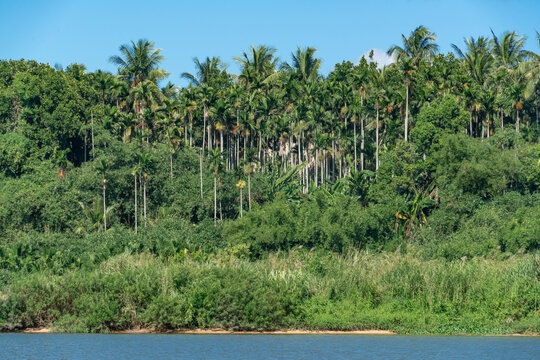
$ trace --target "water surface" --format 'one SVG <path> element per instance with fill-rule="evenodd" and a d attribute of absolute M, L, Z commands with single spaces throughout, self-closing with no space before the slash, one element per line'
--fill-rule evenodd
<path fill-rule="evenodd" d="M 540 359 L 540 338 L 528 337 L 456 337 L 408 336 L 328 335 L 126 335 L 20 334 L 0 334 L 0 359 L 147 359 L 152 358 L 175 359 L 525 359 L 529 360 Z"/>

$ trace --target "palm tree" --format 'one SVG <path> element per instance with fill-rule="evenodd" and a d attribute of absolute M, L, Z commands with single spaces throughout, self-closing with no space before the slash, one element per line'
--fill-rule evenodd
<path fill-rule="evenodd" d="M 312 47 L 308 47 L 302 50 L 299 45 L 296 52 L 297 53 L 292 53 L 292 64 L 284 63 L 282 66 L 282 68 L 290 72 L 292 77 L 304 82 L 309 81 L 317 80 L 318 76 L 318 71 L 320 67 L 322 60 L 314 57 L 314 53 L 318 50 Z"/>
<path fill-rule="evenodd" d="M 465 38 L 464 40 L 466 47 L 466 52 L 463 52 L 459 47 L 454 44 L 451 45 L 458 57 L 462 59 L 470 76 L 478 85 L 483 86 L 486 84 L 487 78 L 493 63 L 493 58 L 489 50 L 489 40 L 485 37 L 481 36 L 476 39 L 472 38 Z"/>
<path fill-rule="evenodd" d="M 145 80 L 149 80 L 155 83 L 169 75 L 163 70 L 158 68 L 159 64 L 165 59 L 161 54 L 161 49 L 154 49 L 154 43 L 144 39 L 139 39 L 136 43 L 132 40 L 131 45 L 127 44 L 121 45 L 119 49 L 121 55 L 110 56 L 110 61 L 118 66 L 118 72 L 121 78 L 128 82 L 132 88 L 139 83 Z"/>
<path fill-rule="evenodd" d="M 409 102 L 409 95 L 410 79 L 413 70 L 418 68 L 419 64 L 430 57 L 435 55 L 438 49 L 438 45 L 435 43 L 436 39 L 436 35 L 423 26 L 418 26 L 410 35 L 407 39 L 402 33 L 403 48 L 394 44 L 388 51 L 388 55 L 395 55 L 398 62 L 401 63 L 401 69 L 404 74 L 404 80 L 406 91 L 406 104 L 405 119 L 404 140 L 408 142 L 408 118 L 409 112 L 408 108 Z"/>
<path fill-rule="evenodd" d="M 201 63 L 199 59 L 196 56 L 193 60 L 196 70 L 196 75 L 186 72 L 182 73 L 181 77 L 187 80 L 196 85 L 213 84 L 221 78 L 227 78 L 226 70 L 227 66 L 221 61 L 219 57 L 207 57 L 206 60 Z"/>
<path fill-rule="evenodd" d="M 106 183 L 107 185 L 106 175 L 109 169 L 109 163 L 104 159 L 100 159 L 95 166 L 98 173 L 101 174 L 102 178 L 103 196 L 103 211 L 104 231 L 108 230 L 107 229 L 106 214 L 107 213 L 106 198 Z"/>
<path fill-rule="evenodd" d="M 480 92 L 488 93 L 487 85 L 489 77 L 493 68 L 494 59 L 489 50 L 489 40 L 485 37 L 481 36 L 476 39 L 472 38 L 465 38 L 466 52 L 464 52 L 456 45 L 452 43 L 452 47 L 458 56 L 462 61 L 473 83 L 469 85 L 464 89 L 464 93 L 470 97 L 472 109 L 476 110 L 476 117 L 478 117 L 478 113 L 482 104 L 480 100 L 482 97 L 478 95 Z M 469 130 L 470 135 L 473 136 L 472 111 L 471 109 L 471 118 Z M 489 96 L 482 99 L 491 99 Z"/>
<path fill-rule="evenodd" d="M 274 56 L 276 49 L 262 45 L 256 47 L 252 45 L 248 51 L 248 53 L 244 52 L 242 57 L 236 57 L 233 59 L 241 65 L 241 73 L 239 76 L 239 80 L 247 87 L 257 88 L 261 87 L 268 78 L 275 73 L 277 63 L 280 59 Z"/>
<path fill-rule="evenodd" d="M 492 29 L 491 31 L 493 36 L 492 42 L 492 53 L 498 65 L 505 68 L 515 68 L 529 56 L 529 52 L 523 49 L 526 40 L 525 36 L 518 37 L 517 33 L 513 31 L 511 32 L 505 32 L 500 40 L 494 33 Z"/>

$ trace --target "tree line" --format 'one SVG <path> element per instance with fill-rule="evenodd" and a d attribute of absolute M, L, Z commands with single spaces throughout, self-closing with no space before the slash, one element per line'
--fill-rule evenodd
<path fill-rule="evenodd" d="M 106 154 L 115 141 L 132 149 L 135 159 L 129 167 L 133 188 L 131 225 L 135 229 L 148 224 L 147 193 L 158 145 L 166 149 L 168 176 L 172 182 L 181 169 L 175 168 L 176 153 L 187 150 L 199 156 L 200 198 L 204 200 L 205 188 L 203 172 L 212 173 L 214 223 L 223 217 L 218 195 L 225 175 L 234 176 L 239 193 L 238 216 L 253 203 L 251 179 L 255 173 L 271 178 L 272 195 L 287 187 L 292 178 L 298 186 L 287 192 L 290 197 L 322 188 L 332 191 L 347 181 L 361 188 L 380 175 L 381 154 L 407 144 L 426 161 L 438 148 L 439 139 L 450 134 L 466 134 L 472 138 L 486 139 L 501 135 L 500 148 L 512 146 L 508 128 L 531 142 L 538 142 L 539 55 L 525 49 L 525 37 L 514 32 L 464 39 L 464 45 L 451 44 L 455 54 L 439 54 L 435 34 L 421 25 L 387 51 L 396 61 L 382 68 L 374 62 L 371 54 L 357 63 L 341 62 L 325 77 L 319 73 L 321 61 L 312 47 L 298 48 L 287 62 L 276 57 L 274 48 L 262 45 L 252 47 L 235 59 L 241 66 L 240 75 L 230 74 L 220 57 L 194 58 L 195 71 L 181 74 L 191 85 L 182 89 L 170 83 L 159 86 L 170 75 L 159 66 L 165 57 L 152 41 L 140 40 L 124 45 L 109 60 L 119 68 L 116 75 L 100 70 L 88 74 L 83 64 L 73 64 L 59 71 L 33 62 L 2 62 L 0 132 L 12 136 L 8 140 L 17 144 L 17 151 L 4 150 L 4 175 L 17 176 L 24 172 L 22 158 L 48 159 L 57 165 L 59 178 L 63 178 L 67 167 L 77 167 L 91 160 L 102 190 L 100 207 L 102 228 L 107 229 L 108 212 L 115 209 L 107 201 L 111 164 Z M 427 175 L 421 188 L 425 191 L 434 180 Z"/>

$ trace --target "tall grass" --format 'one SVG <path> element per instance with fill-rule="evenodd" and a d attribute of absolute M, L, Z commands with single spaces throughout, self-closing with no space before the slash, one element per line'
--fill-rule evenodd
<path fill-rule="evenodd" d="M 539 292 L 540 262 L 538 255 L 522 255 L 503 260 L 478 259 L 453 261 L 440 260 L 422 261 L 410 255 L 351 252 L 343 256 L 297 250 L 286 253 L 270 254 L 266 259 L 255 262 L 240 259 L 233 253 L 220 253 L 203 261 L 196 261 L 188 255 L 182 259 L 165 258 L 145 253 L 132 255 L 126 252 L 108 259 L 93 268 L 71 269 L 61 276 L 45 272 L 30 274 L 13 282 L 0 292 L 0 329 L 7 330 L 34 327 L 49 327 L 61 332 L 104 332 L 140 327 L 159 329 L 219 327 L 240 330 L 264 330 L 290 328 L 344 330 L 363 329 L 388 329 L 403 333 L 464 334 L 497 334 L 517 332 L 540 332 Z"/>

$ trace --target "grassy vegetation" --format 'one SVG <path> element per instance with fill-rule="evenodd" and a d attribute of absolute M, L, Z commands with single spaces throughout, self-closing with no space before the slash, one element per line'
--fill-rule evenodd
<path fill-rule="evenodd" d="M 246 261 L 238 249 L 229 249 L 196 261 L 189 253 L 183 258 L 164 258 L 146 253 L 134 254 L 127 252 L 113 256 L 94 267 L 72 269 L 60 276 L 50 271 L 37 272 L 14 281 L 2 290 L 0 308 L 0 323 L 3 330 L 34 327 L 48 327 L 60 332 L 104 332 L 140 327 L 160 329 L 217 327 L 238 330 L 267 330 L 287 328 L 344 330 L 363 329 L 387 329 L 406 334 L 495 334 L 540 332 L 540 322 L 538 318 L 540 259 L 537 255 L 510 256 L 504 260 L 478 259 L 463 261 L 432 260 L 422 261 L 410 254 L 374 254 L 351 252 L 343 256 L 300 250 L 271 254 L 265 259 L 254 262 Z"/>

